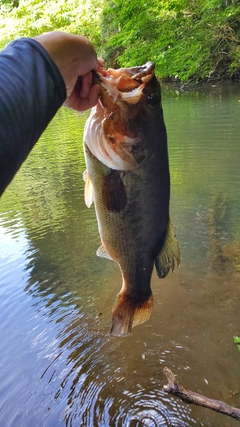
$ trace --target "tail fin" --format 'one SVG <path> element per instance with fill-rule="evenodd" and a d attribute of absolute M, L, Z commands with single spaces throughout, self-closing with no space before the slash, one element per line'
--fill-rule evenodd
<path fill-rule="evenodd" d="M 124 336 L 128 335 L 131 331 L 133 327 L 146 321 L 149 319 L 152 311 L 153 301 L 152 292 L 148 298 L 140 301 L 123 291 L 118 294 L 112 313 L 112 322 L 110 332 L 112 335 L 119 336 Z"/>

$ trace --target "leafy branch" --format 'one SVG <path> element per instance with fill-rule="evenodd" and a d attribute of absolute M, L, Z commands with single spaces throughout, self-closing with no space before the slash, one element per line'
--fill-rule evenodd
<path fill-rule="evenodd" d="M 233 337 L 234 341 L 237 345 L 238 350 L 240 351 L 240 337 L 236 336 Z"/>

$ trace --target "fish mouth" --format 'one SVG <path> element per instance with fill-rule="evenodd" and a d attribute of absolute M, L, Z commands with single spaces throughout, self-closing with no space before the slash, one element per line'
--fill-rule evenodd
<path fill-rule="evenodd" d="M 152 73 L 155 67 L 155 64 L 149 61 L 145 64 L 141 66 L 138 66 L 127 68 L 114 69 L 110 68 L 107 71 L 107 73 L 116 78 L 116 79 L 123 76 L 124 75 L 134 80 L 139 81 L 142 83 L 144 83 L 147 77 L 148 79 L 150 78 L 146 76 L 151 76 Z"/>
<path fill-rule="evenodd" d="M 145 65 L 128 68 L 112 69 L 92 71 L 93 79 L 93 84 L 100 84 L 100 91 L 98 103 L 93 109 L 88 124 L 85 128 L 84 138 L 85 144 L 93 155 L 103 164 L 113 170 L 128 171 L 136 169 L 144 159 L 147 152 L 142 144 L 143 136 L 139 122 L 139 118 L 143 110 L 142 105 L 145 98 L 146 86 L 154 76 L 154 71 L 155 65 L 151 62 L 147 62 Z"/>
<path fill-rule="evenodd" d="M 107 70 L 100 70 L 99 72 L 93 71 L 93 84 L 97 83 L 101 86 L 100 99 L 103 108 L 108 109 L 109 104 L 109 100 L 112 108 L 112 102 L 116 104 L 123 101 L 129 104 L 137 104 L 142 97 L 145 84 L 151 80 L 154 75 L 155 64 L 149 61 L 145 65 L 126 68 L 113 69 L 111 67 Z"/>

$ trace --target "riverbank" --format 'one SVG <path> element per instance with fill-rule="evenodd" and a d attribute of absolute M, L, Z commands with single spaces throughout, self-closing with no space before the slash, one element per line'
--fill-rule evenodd
<path fill-rule="evenodd" d="M 182 84 L 227 81 L 240 81 L 240 0 L 200 0 L 196 2 L 191 0 L 178 0 L 160 1 L 131 0 L 126 4 L 121 0 L 87 0 L 79 4 L 78 0 L 54 0 L 50 2 L 46 0 L 0 0 L 0 49 L 10 41 L 20 36 L 29 37 L 48 31 L 58 30 L 81 34 L 88 37 L 94 45 L 99 56 L 105 59 L 107 65 L 115 68 L 120 66 L 124 67 L 142 64 L 150 60 L 156 64 L 156 74 L 164 79 L 181 82 Z"/>

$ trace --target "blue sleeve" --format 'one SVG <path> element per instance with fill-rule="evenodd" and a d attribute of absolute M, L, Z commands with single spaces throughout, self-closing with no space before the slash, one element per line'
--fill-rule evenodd
<path fill-rule="evenodd" d="M 66 87 L 62 76 L 58 68 L 46 50 L 34 39 L 21 38 L 9 44 L 0 54 L 0 196 L 6 187 L 10 182 L 38 139 L 66 98 Z"/>

